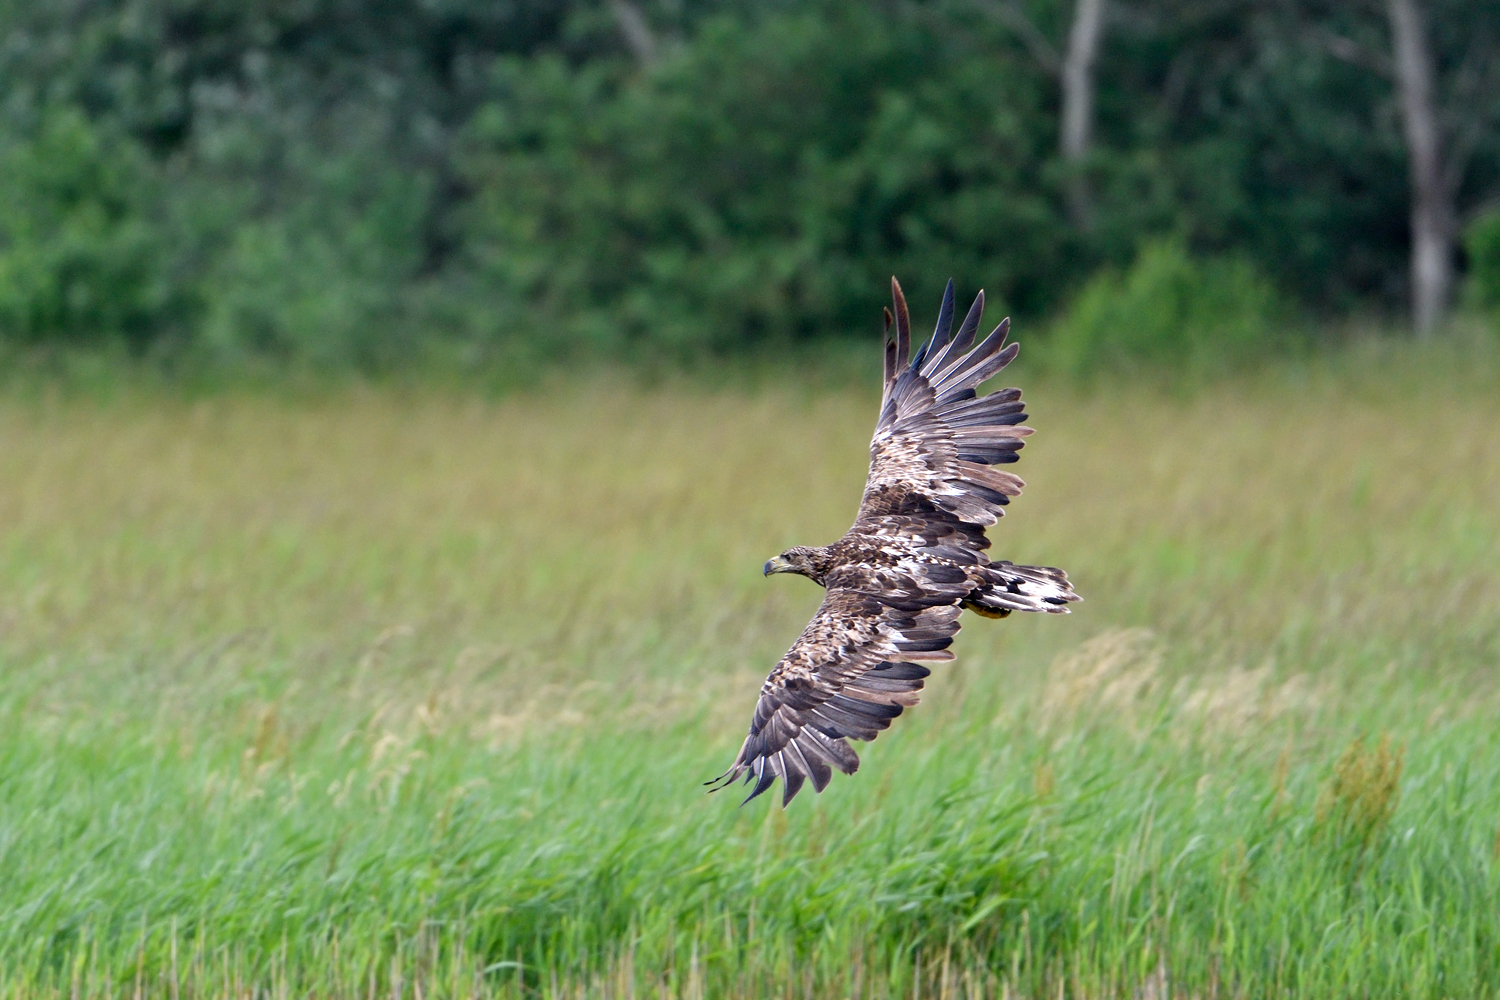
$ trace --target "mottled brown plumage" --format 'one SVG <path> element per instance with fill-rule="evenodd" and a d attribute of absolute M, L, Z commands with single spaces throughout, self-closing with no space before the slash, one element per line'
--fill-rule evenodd
<path fill-rule="evenodd" d="M 820 793 L 836 769 L 851 775 L 860 761 L 847 739 L 871 740 L 906 708 L 916 704 L 929 669 L 921 663 L 949 660 L 962 608 L 995 618 L 1017 611 L 1067 612 L 1067 604 L 1078 599 L 1062 570 L 989 561 L 986 531 L 1024 484 L 1019 478 L 994 466 L 1012 463 L 1030 433 L 1018 388 L 977 396 L 976 388 L 1016 358 L 1018 345 L 1004 346 L 1010 322 L 1005 319 L 977 348 L 974 343 L 983 307 L 982 291 L 952 338 L 953 284 L 949 281 L 933 338 L 912 357 L 909 316 L 899 284 L 892 279 L 894 314 L 886 313 L 887 332 L 884 393 L 871 451 L 871 468 L 856 520 L 846 536 L 829 546 L 792 548 L 766 563 L 765 573 L 790 572 L 807 576 L 828 590 L 824 601 L 802 635 L 767 677 L 743 747 L 728 772 L 709 784 L 722 788 L 742 777 L 756 784 L 746 801 L 766 791 L 778 776 L 784 780 L 784 805 L 810 780 Z"/>

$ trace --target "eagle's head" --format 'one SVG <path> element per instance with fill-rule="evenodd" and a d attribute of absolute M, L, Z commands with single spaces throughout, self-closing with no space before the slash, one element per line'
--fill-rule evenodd
<path fill-rule="evenodd" d="M 815 580 L 820 580 L 819 565 L 816 557 L 818 550 L 803 546 L 795 546 L 768 560 L 764 565 L 763 573 L 767 576 L 779 573 L 794 573 L 806 576 Z"/>

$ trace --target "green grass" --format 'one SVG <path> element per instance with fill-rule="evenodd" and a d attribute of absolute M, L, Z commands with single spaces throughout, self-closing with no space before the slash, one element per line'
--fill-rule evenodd
<path fill-rule="evenodd" d="M 875 390 L 805 377 L 633 387 L 598 377 L 498 399 L 412 387 L 297 394 L 118 392 L 103 400 L 13 389 L 0 402 L 0 984 L 9 996 L 203 996 L 1492 997 L 1500 994 L 1500 383 L 1494 351 L 1432 352 L 1375 346 L 1177 394 L 1104 379 L 1087 395 L 1017 369 L 1039 430 L 1018 468 L 1031 484 L 994 533 L 997 555 L 1066 566 L 1087 600 L 1071 618 L 970 620 L 920 706 L 864 752 L 861 773 L 789 808 L 700 791 L 738 747 L 761 679 L 818 603 L 811 583 L 759 576 L 762 560 L 789 544 L 826 542 L 848 527 L 862 482 Z"/>

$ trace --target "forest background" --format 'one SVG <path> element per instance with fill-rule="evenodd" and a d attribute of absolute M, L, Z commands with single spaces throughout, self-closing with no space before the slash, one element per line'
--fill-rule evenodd
<path fill-rule="evenodd" d="M 1051 321 L 1054 362 L 1084 368 L 1112 354 L 1199 359 L 1336 339 L 1350 318 L 1439 330 L 1450 306 L 1483 309 L 1500 298 L 1500 3 L 1487 0 L 1395 0 L 1387 5 L 1258 0 L 779 2 L 775 0 L 381 0 L 118 0 L 38 4 L 8 0 L 0 11 L 0 343 L 10 359 L 56 358 L 85 348 L 180 364 L 304 366 L 376 372 L 416 364 L 482 368 L 521 358 L 723 354 L 872 334 L 891 273 L 926 303 L 950 276 L 1026 322 Z"/>

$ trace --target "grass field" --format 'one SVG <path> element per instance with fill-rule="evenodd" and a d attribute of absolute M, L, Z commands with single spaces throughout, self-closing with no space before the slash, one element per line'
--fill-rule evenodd
<path fill-rule="evenodd" d="M 429 389 L 344 389 L 320 394 L 123 392 L 108 401 L 12 389 L 0 404 L 0 982 L 4 996 L 631 997 L 1500 997 L 1500 360 L 1490 351 L 1420 353 L 1389 347 L 1358 350 L 1188 392 L 1103 381 L 1087 392 L 1011 371 L 1027 388 L 1037 433 L 1018 468 L 1031 485 L 994 533 L 997 556 L 1065 566 L 1087 599 L 1070 618 L 970 620 L 920 706 L 864 752 L 861 773 L 789 808 L 701 791 L 738 748 L 760 680 L 817 606 L 818 589 L 798 577 L 761 578 L 762 560 L 790 544 L 827 542 L 848 527 L 862 482 L 875 390 L 797 377 L 718 387 L 670 380 L 647 388 L 597 377 L 498 398 Z"/>

